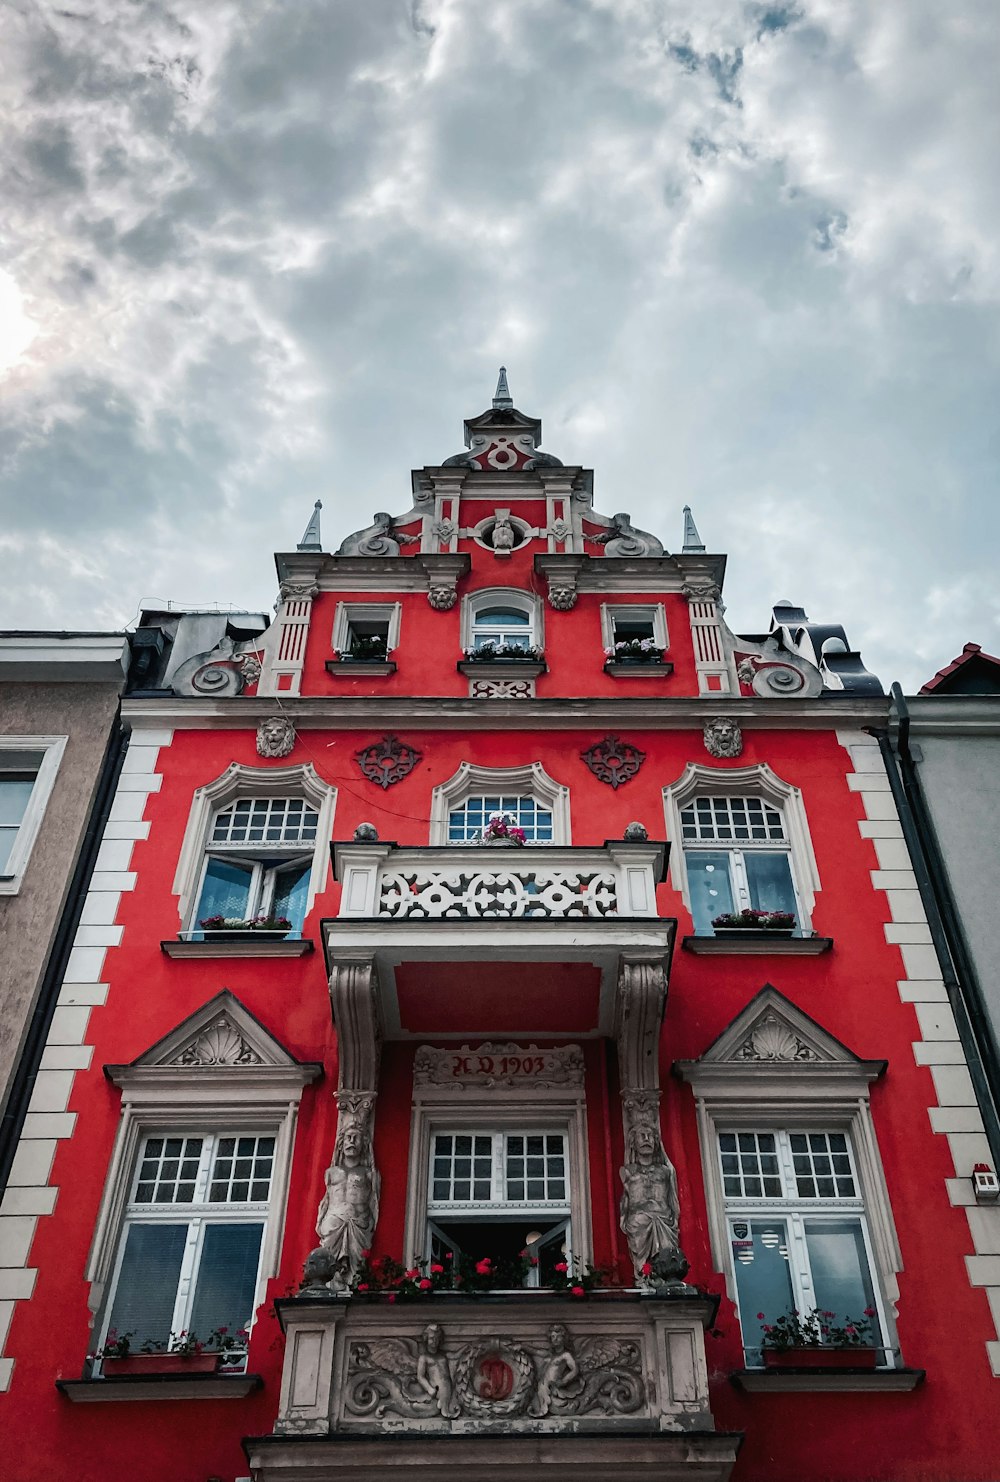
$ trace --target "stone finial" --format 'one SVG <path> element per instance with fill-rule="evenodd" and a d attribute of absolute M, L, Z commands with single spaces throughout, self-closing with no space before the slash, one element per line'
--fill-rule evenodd
<path fill-rule="evenodd" d="M 513 409 L 513 402 L 508 389 L 506 368 L 501 365 L 496 389 L 492 403 L 493 409 Z"/>
<path fill-rule="evenodd" d="M 355 842 L 374 842 L 378 840 L 378 834 L 374 825 L 369 822 L 360 822 L 355 829 L 353 837 Z"/>
<path fill-rule="evenodd" d="M 320 530 L 320 512 L 322 508 L 322 502 L 317 500 L 300 542 L 297 546 L 298 551 L 322 551 L 322 544 Z"/>
<path fill-rule="evenodd" d="M 705 552 L 706 548 L 702 541 L 689 505 L 683 506 L 684 524 L 682 553 L 698 553 Z"/>
<path fill-rule="evenodd" d="M 623 837 L 626 842 L 643 842 L 649 839 L 648 831 L 642 823 L 637 821 L 633 821 L 626 827 Z"/>

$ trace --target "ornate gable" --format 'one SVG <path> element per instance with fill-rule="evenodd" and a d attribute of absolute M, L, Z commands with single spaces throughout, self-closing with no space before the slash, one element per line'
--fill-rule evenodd
<path fill-rule="evenodd" d="M 880 1060 L 863 1060 L 771 985 L 767 983 L 722 1034 L 696 1060 L 676 1062 L 674 1072 L 691 1083 L 697 1094 L 745 1094 L 749 1081 L 754 1096 L 771 1093 L 787 1097 L 801 1088 L 808 1095 L 808 1086 L 823 1087 L 826 1095 L 834 1082 L 844 1094 L 867 1095 L 869 1083 L 884 1072 L 887 1062 Z"/>

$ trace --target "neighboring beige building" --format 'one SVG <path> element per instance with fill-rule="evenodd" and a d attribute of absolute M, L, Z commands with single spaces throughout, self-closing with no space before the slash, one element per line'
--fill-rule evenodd
<path fill-rule="evenodd" d="M 40 1047 L 44 1044 L 96 852 L 99 834 L 88 828 L 104 796 L 110 800 L 125 744 L 117 713 L 129 655 L 129 639 L 122 633 L 61 632 L 0 632 L 0 1110 L 0 1191 L 5 1186 L 22 1119 L 29 1107 Z"/>

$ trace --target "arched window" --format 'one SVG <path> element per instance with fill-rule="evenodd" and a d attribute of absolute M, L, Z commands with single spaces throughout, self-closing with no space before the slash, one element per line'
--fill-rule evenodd
<path fill-rule="evenodd" d="M 533 796 L 514 793 L 474 794 L 449 811 L 448 826 L 448 843 L 473 842 L 481 836 L 491 817 L 498 815 L 523 830 L 528 843 L 553 843 L 553 809 L 544 807 Z"/>
<path fill-rule="evenodd" d="M 486 827 L 492 814 L 504 814 L 525 832 L 528 843 L 567 845 L 571 842 L 568 788 L 549 777 L 541 763 L 535 762 L 520 767 L 490 768 L 464 763 L 448 781 L 435 788 L 432 797 L 430 844 L 440 845 L 468 843 L 475 840 Z"/>
<path fill-rule="evenodd" d="M 498 588 L 475 593 L 467 602 L 465 613 L 465 629 L 463 647 L 468 650 L 476 650 L 488 645 L 526 649 L 542 646 L 541 621 L 537 603 L 530 593 Z"/>

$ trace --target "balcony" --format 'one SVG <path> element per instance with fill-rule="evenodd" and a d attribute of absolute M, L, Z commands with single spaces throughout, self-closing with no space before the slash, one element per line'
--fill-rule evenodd
<path fill-rule="evenodd" d="M 400 1475 L 475 1475 L 484 1482 L 524 1467 L 533 1473 L 594 1479 L 622 1475 L 727 1482 L 740 1438 L 715 1431 L 709 1400 L 703 1331 L 714 1318 L 715 1302 L 690 1290 L 689 1295 L 661 1296 L 609 1291 L 578 1301 L 540 1290 L 471 1298 L 449 1292 L 397 1307 L 381 1299 L 295 1298 L 276 1303 L 286 1338 L 280 1405 L 273 1435 L 245 1442 L 251 1469 L 258 1480 Z"/>
<path fill-rule="evenodd" d="M 343 884 L 340 914 L 321 923 L 329 971 L 340 961 L 370 960 L 377 976 L 385 1035 L 390 1038 L 459 1032 L 467 1022 L 482 1034 L 563 1033 L 590 1036 L 613 1033 L 614 996 L 623 954 L 637 953 L 669 961 L 677 922 L 656 916 L 656 886 L 666 873 L 667 845 L 657 842 L 616 840 L 595 847 L 466 845 L 403 848 L 380 841 L 333 844 L 334 874 Z"/>

